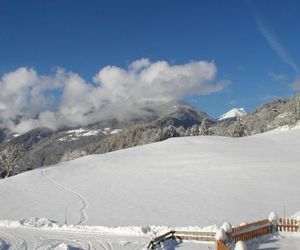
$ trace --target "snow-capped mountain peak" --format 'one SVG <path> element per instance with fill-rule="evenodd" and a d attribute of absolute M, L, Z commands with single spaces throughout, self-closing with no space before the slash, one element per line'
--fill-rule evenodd
<path fill-rule="evenodd" d="M 246 115 L 246 112 L 244 108 L 234 108 L 230 110 L 219 117 L 219 121 L 227 119 L 230 119 L 243 116 Z"/>

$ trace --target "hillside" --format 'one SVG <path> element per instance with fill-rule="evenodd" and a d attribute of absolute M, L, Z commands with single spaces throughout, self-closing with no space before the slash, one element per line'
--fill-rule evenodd
<path fill-rule="evenodd" d="M 159 229 L 144 229 L 151 224 L 172 227 L 185 226 L 201 226 L 219 225 L 225 220 L 230 220 L 233 224 L 265 218 L 272 209 L 282 215 L 284 206 L 289 216 L 300 210 L 298 197 L 300 187 L 290 183 L 298 183 L 300 176 L 299 166 L 300 130 L 276 133 L 267 133 L 249 137 L 233 138 L 207 136 L 175 138 L 160 142 L 100 155 L 93 155 L 49 167 L 26 172 L 0 181 L 0 219 L 15 221 L 32 217 L 45 218 L 60 224 L 65 223 L 79 225 L 99 225 L 109 227 L 99 230 L 116 234 L 115 229 L 108 229 L 117 226 L 128 226 L 120 233 L 138 235 L 137 230 L 151 232 Z M 147 238 L 141 237 L 142 245 L 147 242 Z M 139 229 L 133 229 L 132 226 L 144 226 Z M 9 233 L 15 235 L 14 231 Z"/>
<path fill-rule="evenodd" d="M 5 219 L 16 220 L 22 218 L 35 217 L 45 217 L 62 223 L 64 219 L 64 208 L 68 207 L 68 219 L 70 223 L 77 224 L 83 219 L 84 224 L 112 226 L 145 225 L 159 224 L 168 225 L 204 225 L 218 223 L 224 219 L 229 218 L 235 223 L 245 220 L 255 219 L 259 215 L 264 216 L 271 210 L 281 212 L 284 204 L 287 208 L 290 214 L 299 211 L 299 201 L 291 197 L 296 197 L 300 190 L 297 185 L 289 185 L 289 183 L 296 183 L 300 176 L 298 168 L 300 141 L 300 130 L 276 134 L 265 134 L 241 138 L 207 137 L 190 137 L 170 139 L 166 141 L 100 155 L 94 155 L 63 163 L 50 167 L 27 172 L 14 177 L 1 180 L 0 185 L 1 192 L 0 197 L 0 218 Z M 85 209 L 87 216 L 83 218 L 80 212 L 83 203 L 87 203 Z M 77 191 L 84 200 L 77 196 Z M 215 206 L 217 200 L 219 205 Z"/>
<path fill-rule="evenodd" d="M 137 119 L 132 119 L 120 121 L 115 119 L 103 121 L 83 127 L 69 128 L 65 127 L 55 131 L 48 128 L 37 128 L 20 135 L 11 133 L 7 130 L 1 130 L 1 123 L 0 126 L 0 178 L 17 174 L 29 170 L 43 166 L 48 166 L 60 162 L 75 159 L 88 154 L 109 152 L 118 149 L 159 141 L 179 135 L 178 133 L 174 134 L 168 132 L 180 127 L 184 134 L 186 128 L 199 125 L 204 120 L 211 124 L 214 122 L 207 114 L 184 103 L 166 103 L 157 107 L 149 106 L 150 108 L 145 111 L 148 115 Z M 126 141 L 125 139 L 113 136 L 122 131 L 121 136 L 126 137 Z"/>

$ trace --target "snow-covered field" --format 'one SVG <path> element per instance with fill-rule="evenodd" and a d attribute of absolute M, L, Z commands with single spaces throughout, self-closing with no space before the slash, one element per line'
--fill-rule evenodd
<path fill-rule="evenodd" d="M 282 217 L 284 206 L 289 216 L 300 210 L 300 185 L 298 185 L 300 177 L 300 129 L 276 134 L 268 133 L 244 138 L 200 137 L 175 138 L 162 142 L 100 155 L 87 156 L 76 160 L 59 164 L 55 166 L 31 171 L 0 181 L 0 238 L 18 249 L 22 244 L 29 249 L 49 249 L 46 247 L 66 247 L 62 244 L 85 249 L 136 249 L 140 249 L 148 243 L 151 235 L 165 231 L 169 228 L 186 227 L 191 230 L 212 225 L 208 230 L 213 229 L 227 219 L 233 224 L 267 218 L 269 211 L 275 211 Z M 180 249 L 213 249 L 214 245 L 184 243 Z M 48 220 L 19 220 L 33 217 L 48 218 Z M 63 227 L 56 224 L 63 225 L 66 221 L 69 226 Z M 261 249 L 276 249 L 271 247 Z M 39 228 L 34 227 L 39 224 Z M 299 239 L 295 238 L 299 244 Z"/>

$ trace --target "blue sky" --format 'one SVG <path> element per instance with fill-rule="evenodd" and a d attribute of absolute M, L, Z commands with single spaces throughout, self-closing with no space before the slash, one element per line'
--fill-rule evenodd
<path fill-rule="evenodd" d="M 76 0 L 44 1 L 32 1 L 0 0 L 0 75 L 22 67 L 34 68 L 39 74 L 45 75 L 52 74 L 54 68 L 60 67 L 78 74 L 89 83 L 100 69 L 108 65 L 115 65 L 124 69 L 133 61 L 146 57 L 152 62 L 163 60 L 173 64 L 184 64 L 194 61 L 203 60 L 215 63 L 217 70 L 215 81 L 224 80 L 232 82 L 222 90 L 206 95 L 189 96 L 184 99 L 213 116 L 217 116 L 233 107 L 244 107 L 250 111 L 260 104 L 277 97 L 288 97 L 298 90 L 299 84 L 291 88 L 291 83 L 299 80 L 298 64 L 300 64 L 300 28 L 300 0 L 255 0 L 236 0 L 224 1 L 220 0 L 194 1 L 164 0 L 140 1 L 91 1 Z"/>

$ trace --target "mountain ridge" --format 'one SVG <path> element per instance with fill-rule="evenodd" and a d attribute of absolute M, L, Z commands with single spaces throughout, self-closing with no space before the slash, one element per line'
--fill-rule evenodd
<path fill-rule="evenodd" d="M 86 155 L 104 153 L 126 148 L 165 140 L 172 137 L 206 135 L 232 136 L 237 137 L 255 134 L 275 129 L 281 126 L 287 125 L 291 127 L 295 125 L 300 118 L 300 94 L 288 99 L 281 99 L 272 101 L 262 105 L 253 111 L 241 116 L 238 120 L 234 117 L 220 120 L 214 119 L 209 116 L 204 112 L 184 103 L 170 103 L 162 105 L 160 109 L 156 107 L 147 109 L 148 116 L 137 119 L 123 121 L 119 121 L 114 119 L 100 122 L 83 127 L 69 128 L 62 128 L 56 131 L 45 128 L 38 128 L 16 137 L 9 133 L 4 129 L 0 130 L 0 137 L 3 141 L 0 145 L 0 176 L 3 177 L 14 175 L 29 170 L 43 166 L 52 165 L 61 162 L 75 159 Z"/>

